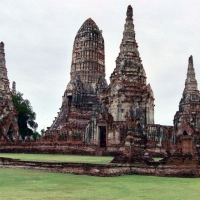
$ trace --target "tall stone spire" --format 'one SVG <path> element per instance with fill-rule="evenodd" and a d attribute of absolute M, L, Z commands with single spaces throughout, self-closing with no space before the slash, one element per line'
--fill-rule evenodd
<path fill-rule="evenodd" d="M 195 71 L 193 65 L 193 59 L 192 54 L 189 58 L 188 64 L 187 79 L 186 77 L 184 92 L 182 93 L 187 93 L 189 92 L 196 91 L 198 90 L 197 85 L 197 81 L 195 77 Z"/>
<path fill-rule="evenodd" d="M 12 96 L 11 98 L 12 93 L 9 86 L 9 82 L 7 74 L 7 70 L 6 65 L 4 49 L 4 44 L 2 41 L 0 44 L 0 140 L 13 140 L 17 139 L 18 135 L 18 129 L 17 118 L 17 114 L 12 101 Z"/>
<path fill-rule="evenodd" d="M 180 102 L 179 107 L 185 107 L 186 105 L 190 106 L 190 105 L 193 100 L 196 101 L 200 96 L 199 91 L 197 85 L 198 87 L 197 81 L 195 77 L 195 72 L 193 64 L 193 59 L 192 54 L 189 58 L 188 62 L 188 66 L 186 79 L 185 82 L 185 86 L 182 97 Z"/>
<path fill-rule="evenodd" d="M 144 69 L 139 55 L 138 46 L 135 39 L 135 34 L 133 20 L 133 8 L 129 5 L 127 9 L 122 41 L 120 45 L 120 51 L 118 56 L 116 60 L 116 67 L 111 75 L 110 80 L 110 84 L 108 88 L 105 92 L 104 97 L 102 97 L 102 101 L 104 101 L 110 114 L 112 114 L 114 121 L 126 121 L 127 117 L 131 115 L 132 112 L 133 117 L 141 120 L 143 125 L 146 124 L 154 124 L 154 99 L 153 92 L 150 85 L 146 85 L 146 74 Z M 108 105 L 108 99 L 110 100 Z"/>
<path fill-rule="evenodd" d="M 137 57 L 139 57 L 138 46 L 135 39 L 135 34 L 133 20 L 133 10 L 131 6 L 129 5 L 127 9 L 127 14 L 126 12 L 127 17 L 126 18 L 126 22 L 124 26 L 123 38 L 120 47 L 120 51 L 119 56 L 120 58 L 124 56 L 125 55 L 130 58 L 132 58 L 132 56 Z"/>
<path fill-rule="evenodd" d="M 135 34 L 133 20 L 133 8 L 129 5 L 127 9 L 122 41 L 121 40 L 119 56 L 116 59 L 116 66 L 110 78 L 110 85 L 105 89 L 101 95 L 101 111 L 89 126 L 86 132 L 87 134 L 87 138 L 91 138 L 92 133 L 96 133 L 96 145 L 100 142 L 100 146 L 119 144 L 123 141 L 124 143 L 132 141 L 129 145 L 134 144 L 133 148 L 135 153 L 141 156 L 145 146 L 145 136 L 143 135 L 146 124 L 154 124 L 154 96 L 150 84 L 146 85 L 146 75 L 139 55 L 138 48 L 135 38 Z"/>
<path fill-rule="evenodd" d="M 174 139 L 178 136 L 184 134 L 192 135 L 192 134 L 196 132 L 200 133 L 200 93 L 197 87 L 197 81 L 195 77 L 195 72 L 193 64 L 193 58 L 191 55 L 189 58 L 188 66 L 187 75 L 185 83 L 185 87 L 183 92 L 182 97 L 179 103 L 179 111 L 177 111 L 174 117 L 174 131 L 175 129 L 174 135 Z"/>
<path fill-rule="evenodd" d="M 142 65 L 142 61 L 141 61 L 138 49 L 138 45 L 135 38 L 135 34 L 133 20 L 133 10 L 131 6 L 129 5 L 127 9 L 126 16 L 126 21 L 124 27 L 123 36 L 122 41 L 120 45 L 120 51 L 118 56 L 116 60 L 116 67 L 111 75 L 111 82 L 115 79 L 116 75 L 122 70 L 123 70 L 128 67 L 132 68 L 132 70 L 136 70 L 138 69 L 139 74 L 136 75 L 142 76 L 141 81 L 145 86 L 146 82 L 146 74 L 144 69 Z"/>
<path fill-rule="evenodd" d="M 5 98 L 11 98 L 11 92 L 9 86 L 9 81 L 7 75 L 7 71 L 5 57 L 4 48 L 4 44 L 2 41 L 0 44 L 0 97 Z"/>

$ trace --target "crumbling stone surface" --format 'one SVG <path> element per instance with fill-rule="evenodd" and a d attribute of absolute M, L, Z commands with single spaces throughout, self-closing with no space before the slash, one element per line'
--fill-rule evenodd
<path fill-rule="evenodd" d="M 105 77 L 105 65 L 104 44 L 104 40 L 101 31 L 95 23 L 90 17 L 83 24 L 79 30 L 75 38 L 74 43 L 72 55 L 71 73 L 70 82 L 69 82 L 62 98 L 62 105 L 58 114 L 53 123 L 46 132 L 44 138 L 46 140 L 50 139 L 53 134 L 54 140 L 62 141 L 63 140 L 73 144 L 77 142 L 84 143 L 85 138 L 84 135 L 85 130 L 92 115 L 99 110 L 100 106 L 100 101 L 99 96 L 103 89 L 108 86 Z"/>
<path fill-rule="evenodd" d="M 189 58 L 187 76 L 185 83 L 185 86 L 182 97 L 179 104 L 179 111 L 177 111 L 174 117 L 174 129 L 173 142 L 177 144 L 177 148 L 176 152 L 180 152 L 184 154 L 186 153 L 190 153 L 195 154 L 199 151 L 200 137 L 200 93 L 197 87 L 197 81 L 195 77 L 195 74 L 193 62 L 193 58 L 191 55 Z"/>
<path fill-rule="evenodd" d="M 168 155 L 166 164 L 172 163 L 176 163 L 178 165 L 184 164 L 185 165 L 193 165 L 195 166 L 199 164 L 199 151 L 200 131 L 199 126 L 200 128 L 200 93 L 197 87 L 197 82 L 195 76 L 194 68 L 193 63 L 193 58 L 191 55 L 189 58 L 187 75 L 185 83 L 185 86 L 182 97 L 179 104 L 179 111 L 177 111 L 174 117 L 174 126 L 172 138 L 172 146 L 168 150 Z"/>
<path fill-rule="evenodd" d="M 0 44 L 0 141 L 8 141 L 12 140 L 13 141 L 17 140 L 19 135 L 18 130 L 17 117 L 17 113 L 14 107 L 12 100 L 12 93 L 9 87 L 9 81 L 7 75 L 7 69 L 5 63 L 4 43 L 2 41 Z M 13 92 L 15 92 L 15 84 L 14 82 Z"/>
<path fill-rule="evenodd" d="M 146 151 L 153 157 L 163 157 L 167 156 L 167 150 L 171 148 L 171 140 L 173 133 L 173 126 L 165 126 L 157 124 L 150 124 L 145 126 L 145 134 L 147 137 Z"/>
<path fill-rule="evenodd" d="M 154 124 L 154 99 L 153 92 L 151 88 L 150 84 L 146 85 L 146 74 L 144 69 L 142 63 L 138 50 L 138 45 L 135 39 L 135 34 L 133 20 L 133 11 L 131 6 L 128 6 L 127 13 L 126 22 L 124 26 L 123 38 L 120 47 L 120 52 L 116 60 L 116 67 L 111 75 L 110 80 L 110 84 L 106 90 L 101 96 L 101 100 L 103 105 L 103 109 L 112 115 L 114 121 L 126 121 L 127 117 L 131 116 L 137 121 L 136 124 L 142 128 L 147 124 Z"/>
<path fill-rule="evenodd" d="M 128 136 L 130 130 L 134 135 L 134 139 L 139 138 L 135 142 L 140 141 L 144 134 L 145 125 L 154 123 L 154 96 L 150 84 L 146 85 L 146 74 L 142 64 L 138 49 L 138 45 L 135 39 L 135 34 L 133 20 L 133 11 L 131 6 L 128 6 L 126 15 L 126 22 L 124 26 L 123 38 L 120 47 L 120 52 L 116 60 L 116 67 L 111 75 L 109 86 L 100 94 L 101 104 L 101 111 L 95 116 L 91 120 L 86 130 L 86 139 L 91 137 L 91 141 L 98 146 L 106 146 L 107 147 L 120 145 L 125 147 L 125 151 L 128 151 L 129 147 Z M 144 141 L 140 145 L 139 143 L 134 146 L 135 152 L 137 148 L 145 149 Z"/>
<path fill-rule="evenodd" d="M 111 82 L 108 87 L 105 78 L 104 53 L 104 42 L 101 32 L 92 19 L 86 20 L 79 30 L 75 38 L 73 52 L 71 70 L 71 79 L 64 94 L 62 106 L 58 115 L 51 127 L 46 131 L 40 140 L 45 141 L 60 142 L 65 141 L 72 145 L 78 144 L 87 145 L 95 145 L 102 148 L 109 147 L 115 147 L 119 148 L 124 146 L 128 130 L 132 130 L 141 134 L 145 128 L 145 124 L 154 124 L 154 97 L 150 84 L 146 85 L 146 76 L 138 50 L 138 46 L 135 39 L 135 34 L 133 22 L 133 11 L 130 5 L 127 10 L 127 16 L 119 55 L 116 60 L 116 67 L 110 78 Z"/>
<path fill-rule="evenodd" d="M 198 176 L 198 171 L 200 147 L 200 96 L 195 75 L 192 55 L 189 59 L 188 71 L 182 98 L 179 104 L 179 108 L 174 117 L 174 126 L 167 126 L 154 124 L 154 96 L 153 91 L 150 85 L 146 83 L 146 74 L 138 50 L 138 45 L 136 41 L 133 20 L 133 9 L 128 5 L 122 41 L 120 45 L 120 51 L 116 61 L 116 66 L 110 77 L 110 84 L 107 85 L 105 78 L 104 42 L 102 34 L 95 22 L 90 18 L 84 22 L 76 35 L 73 48 L 70 80 L 64 93 L 62 104 L 58 115 L 51 126 L 45 132 L 40 139 L 34 142 L 30 141 L 5 141 L 8 134 L 10 139 L 18 129 L 14 125 L 16 114 L 9 99 L 10 91 L 8 87 L 8 81 L 6 73 L 3 45 L 1 43 L 1 55 L 0 66 L 4 74 L 0 84 L 4 84 L 3 89 L 0 91 L 5 93 L 2 103 L 3 121 L 0 125 L 5 132 L 1 131 L 2 139 L 0 142 L 0 152 L 20 152 L 43 153 L 63 153 L 74 154 L 101 155 L 111 155 L 115 156 L 112 163 L 131 166 L 129 172 L 148 174 L 147 171 L 151 169 L 153 174 L 175 175 L 182 176 L 182 170 L 186 177 L 190 175 Z M 157 162 L 152 161 L 152 157 L 164 157 L 163 161 Z M 15 131 L 9 130 L 11 120 Z M 14 94 L 15 88 L 15 82 L 12 89 Z M 155 169 L 156 165 L 162 171 Z M 181 172 L 175 165 L 180 166 Z M 188 172 L 190 165 L 193 168 Z M 9 107 L 9 112 L 5 108 L 5 107 Z"/>
<path fill-rule="evenodd" d="M 24 161 L 18 160 L 20 159 L 15 159 L 0 157 L 0 168 L 11 168 L 9 167 L 24 169 L 30 169 L 35 170 L 56 172 L 65 173 L 71 173 L 79 175 L 88 175 L 108 177 L 114 176 L 118 176 L 124 174 L 133 174 L 152 175 L 156 176 L 179 177 L 200 177 L 200 170 L 199 166 L 195 166 L 191 165 L 187 166 L 179 165 L 172 164 L 167 166 L 163 165 L 164 162 L 150 162 L 146 163 L 126 164 L 128 163 L 122 164 L 97 164 L 77 163 L 55 162 L 57 163 L 47 162 Z"/>
<path fill-rule="evenodd" d="M 115 147 L 107 149 L 103 148 L 97 148 L 96 146 L 88 145 L 70 145 L 67 143 L 61 142 L 63 143 L 44 142 L 46 143 L 34 142 L 30 142 L 26 141 L 20 142 L 19 141 L 13 142 L 12 141 L 8 142 L 4 141 L 5 142 L 0 142 L 0 153 L 22 153 L 41 154 L 39 153 L 46 154 L 66 154 L 81 155 L 85 155 L 106 156 L 116 156 L 122 154 L 123 150 L 123 149 Z"/>
<path fill-rule="evenodd" d="M 185 154 L 179 153 L 175 153 L 177 154 L 174 154 L 170 156 L 163 158 L 162 161 L 164 161 L 166 165 L 175 165 L 179 166 L 184 165 L 191 165 L 195 166 L 199 165 L 199 160 L 198 156 L 194 156 L 194 155 L 189 153 Z"/>

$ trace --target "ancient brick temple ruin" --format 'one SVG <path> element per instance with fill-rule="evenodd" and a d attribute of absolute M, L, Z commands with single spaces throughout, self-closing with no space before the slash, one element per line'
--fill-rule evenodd
<path fill-rule="evenodd" d="M 136 41 L 133 20 L 133 11 L 131 6 L 128 6 L 126 16 L 122 41 L 120 45 L 120 51 L 116 61 L 116 66 L 110 77 L 110 83 L 108 86 L 105 78 L 104 41 L 102 34 L 95 22 L 90 18 L 84 22 L 76 35 L 73 48 L 70 80 L 64 93 L 60 110 L 52 125 L 46 131 L 39 141 L 42 144 L 53 143 L 58 145 L 76 146 L 85 148 L 84 151 L 93 149 L 96 154 L 120 154 L 127 155 L 135 153 L 142 154 L 148 153 L 155 156 L 165 156 L 170 152 L 185 151 L 197 149 L 199 142 L 198 137 L 200 122 L 198 117 L 199 101 L 199 93 L 195 76 L 192 57 L 189 58 L 189 64 L 187 77 L 183 97 L 180 102 L 179 109 L 174 118 L 174 126 L 169 126 L 154 124 L 154 96 L 153 91 L 150 85 L 146 83 L 146 74 L 138 50 L 138 45 Z"/>
<path fill-rule="evenodd" d="M 65 144 L 69 146 L 79 145 L 80 146 L 89 146 L 94 148 L 101 149 L 99 153 L 117 154 L 120 152 L 129 153 L 135 149 L 145 149 L 150 153 L 166 155 L 166 150 L 169 146 L 169 142 L 173 131 L 173 127 L 154 124 L 154 97 L 151 85 L 146 83 L 146 74 L 138 50 L 138 45 L 136 41 L 133 20 L 133 11 L 131 6 L 128 6 L 122 41 L 120 45 L 120 51 L 116 61 L 116 67 L 110 77 L 110 83 L 108 86 L 105 77 L 104 42 L 102 34 L 95 22 L 90 18 L 84 22 L 76 35 L 73 48 L 71 70 L 70 80 L 64 93 L 60 110 L 51 127 L 49 127 L 40 140 L 41 143 L 46 143 L 53 142 L 57 144 Z"/>
<path fill-rule="evenodd" d="M 44 140 L 51 140 L 56 138 L 59 142 L 68 141 L 68 144 L 93 145 L 99 147 L 109 147 L 111 151 L 118 151 L 120 147 L 124 148 L 127 132 L 131 130 L 143 135 L 147 124 L 154 124 L 154 97 L 150 84 L 146 85 L 146 75 L 138 50 L 138 46 L 135 39 L 135 34 L 133 20 L 133 14 L 132 7 L 128 6 L 126 21 L 124 28 L 123 37 L 120 47 L 120 53 L 116 60 L 116 67 L 110 78 L 110 83 L 108 87 L 105 78 L 104 43 L 103 37 L 101 32 L 93 20 L 89 19 L 85 21 L 79 30 L 75 38 L 72 56 L 71 75 L 71 79 L 64 93 L 62 105 L 58 114 L 52 125 L 45 133 Z"/>
<path fill-rule="evenodd" d="M 18 137 L 17 112 L 14 108 L 12 100 L 12 93 L 15 93 L 15 82 L 13 82 L 13 86 L 12 91 L 10 90 L 9 85 L 9 81 L 7 75 L 7 71 L 5 61 L 4 44 L 2 41 L 0 44 L 0 141 L 15 141 Z"/>
<path fill-rule="evenodd" d="M 182 162 L 180 159 L 190 160 L 193 164 L 198 162 L 198 158 L 200 143 L 200 96 L 195 75 L 192 56 L 189 58 L 188 71 L 182 98 L 179 105 L 179 109 L 174 116 L 174 126 L 167 126 L 158 124 L 154 124 L 154 96 L 153 91 L 150 85 L 146 83 L 146 74 L 138 50 L 138 45 L 136 41 L 133 20 L 133 10 L 131 6 L 128 6 L 119 55 L 116 59 L 116 66 L 110 77 L 110 83 L 108 86 L 105 77 L 105 67 L 104 40 L 101 31 L 91 18 L 87 19 L 78 31 L 74 41 L 72 56 L 70 79 L 62 98 L 62 104 L 59 112 L 53 123 L 37 141 L 33 142 L 25 142 L 15 140 L 15 144 L 7 140 L 1 142 L 0 152 L 17 152 L 68 153 L 104 155 L 116 155 L 114 162 L 140 162 L 146 160 L 149 155 L 153 156 L 166 157 L 165 164 Z M 2 81 L 1 95 L 2 97 L 1 112 L 8 113 L 8 115 L 4 114 L 1 122 L 1 133 L 3 140 L 8 139 L 13 137 L 13 133 L 17 133 L 16 118 L 16 113 L 13 108 L 6 72 L 3 45 L 1 42 L 1 62 L 0 62 Z M 13 88 L 13 93 L 15 90 L 15 82 Z M 7 119 L 6 123 L 2 121 Z"/>
<path fill-rule="evenodd" d="M 100 95 L 105 88 L 107 87 L 107 83 L 105 77 L 105 65 L 104 44 L 104 40 L 101 32 L 98 27 L 93 20 L 89 17 L 83 24 L 76 35 L 73 48 L 71 70 L 70 76 L 70 80 L 64 93 L 62 101 L 62 105 L 59 112 L 52 125 L 49 129 L 49 131 L 59 130 L 58 139 L 61 140 L 65 140 L 71 138 L 72 141 L 82 143 L 85 130 L 88 123 L 91 118 L 96 112 L 100 112 Z"/>
<path fill-rule="evenodd" d="M 126 22 L 124 27 L 123 38 L 120 47 L 120 52 L 116 60 L 116 67 L 111 75 L 109 86 L 100 94 L 101 104 L 101 110 L 90 122 L 85 133 L 85 141 L 88 143 L 92 143 L 104 147 L 108 146 L 119 145 L 124 142 L 127 131 L 132 130 L 139 133 L 143 133 L 146 124 L 154 124 L 154 96 L 150 84 L 146 85 L 146 75 L 139 55 L 138 48 L 135 38 L 135 34 L 132 15 L 132 9 L 129 5 L 127 12 Z"/>

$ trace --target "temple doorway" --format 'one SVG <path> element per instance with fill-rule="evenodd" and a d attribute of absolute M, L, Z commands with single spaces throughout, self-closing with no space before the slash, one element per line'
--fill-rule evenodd
<path fill-rule="evenodd" d="M 183 135 L 189 135 L 186 133 L 188 132 L 184 130 Z"/>
<path fill-rule="evenodd" d="M 14 129 L 13 124 L 11 123 L 8 131 L 7 134 L 11 140 L 12 138 L 13 140 L 13 135 Z"/>
<path fill-rule="evenodd" d="M 106 147 L 106 126 L 99 126 L 100 140 L 100 147 Z"/>
<path fill-rule="evenodd" d="M 68 105 L 70 108 L 72 100 L 72 96 L 67 96 L 68 100 Z"/>

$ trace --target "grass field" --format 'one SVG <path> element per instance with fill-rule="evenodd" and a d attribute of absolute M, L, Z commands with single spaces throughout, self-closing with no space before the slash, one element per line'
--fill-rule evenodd
<path fill-rule="evenodd" d="M 62 200 L 66 199 L 75 200 L 122 200 L 120 199 L 139 200 L 195 200 L 200 199 L 199 195 L 200 179 L 190 178 L 174 178 L 158 177 L 134 175 L 127 175 L 116 177 L 98 177 L 78 175 L 55 173 L 44 172 L 28 170 L 14 169 L 8 169 L 0 168 L 0 200 L 30 200 L 34 199 L 51 200 Z"/>
<path fill-rule="evenodd" d="M 114 157 L 94 156 L 87 156 L 69 155 L 64 155 L 46 154 L 16 154 L 4 153 L 0 153 L 0 157 L 7 157 L 12 158 L 19 159 L 27 161 L 32 161 L 51 162 L 72 162 L 87 163 L 102 164 L 106 164 L 110 162 L 113 158 Z"/>
<path fill-rule="evenodd" d="M 159 161 L 163 159 L 164 158 L 152 158 L 156 161 Z"/>
<path fill-rule="evenodd" d="M 119 200 L 123 199 L 136 200 L 185 200 L 185 199 L 194 200 L 200 199 L 199 191 L 200 185 L 200 179 L 196 178 L 174 178 L 160 177 L 136 175 L 125 175 L 117 177 L 95 177 L 91 176 L 67 174 L 43 172 L 30 170 L 0 168 L 0 200 L 30 200 L 34 199 L 49 200 L 60 200 L 64 199 L 77 200 Z M 5 157 L 18 158 L 24 160 L 44 161 L 53 162 L 78 162 L 97 163 L 102 164 L 109 163 L 112 157 L 79 156 L 59 155 L 25 154 L 2 154 L 1 152 L 0 157 Z"/>

